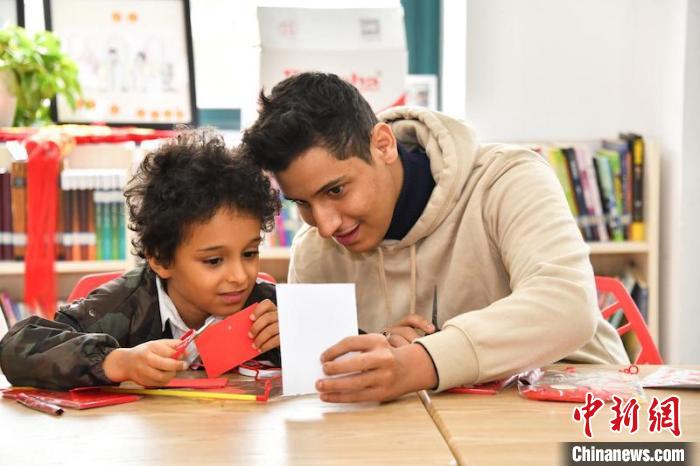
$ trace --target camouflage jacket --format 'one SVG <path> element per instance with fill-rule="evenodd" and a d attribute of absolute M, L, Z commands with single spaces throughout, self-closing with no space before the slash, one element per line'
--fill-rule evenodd
<path fill-rule="evenodd" d="M 143 266 L 134 269 L 94 290 L 86 297 L 60 307 L 53 321 L 34 316 L 15 324 L 0 342 L 0 367 L 7 378 L 14 386 L 33 386 L 59 390 L 64 390 L 79 386 L 103 385 L 112 384 L 103 371 L 103 361 L 110 352 L 119 347 L 133 347 L 148 341 L 172 337 L 169 325 L 163 331 L 154 272 Z M 268 298 L 276 302 L 274 286 L 266 283 L 257 283 L 245 306 Z M 261 357 L 279 364 L 279 348 L 266 353 Z"/>

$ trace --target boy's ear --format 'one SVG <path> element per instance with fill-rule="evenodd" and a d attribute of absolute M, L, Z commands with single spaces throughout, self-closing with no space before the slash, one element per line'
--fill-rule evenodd
<path fill-rule="evenodd" d="M 390 164 L 398 160 L 398 151 L 396 138 L 390 126 L 383 122 L 379 122 L 374 127 L 371 134 L 370 143 L 370 149 L 379 159 L 385 163 Z"/>
<path fill-rule="evenodd" d="M 169 278 L 172 275 L 168 267 L 164 266 L 158 262 L 156 258 L 148 256 L 147 260 L 150 267 L 160 278 L 164 280 Z"/>

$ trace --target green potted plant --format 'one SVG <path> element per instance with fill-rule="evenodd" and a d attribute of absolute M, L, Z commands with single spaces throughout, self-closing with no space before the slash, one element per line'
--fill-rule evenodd
<path fill-rule="evenodd" d="M 76 100 L 80 95 L 81 91 L 78 79 L 78 68 L 75 62 L 61 50 L 59 39 L 49 31 L 40 31 L 31 36 L 22 28 L 17 26 L 8 26 L 0 30 L 0 118 L 12 110 L 7 108 L 12 105 L 13 97 L 16 101 L 16 109 L 10 122 L 14 126 L 27 126 L 50 122 L 50 100 L 58 95 L 64 97 L 71 108 L 75 108 Z M 0 121 L 0 126 L 7 126 L 8 122 Z"/>

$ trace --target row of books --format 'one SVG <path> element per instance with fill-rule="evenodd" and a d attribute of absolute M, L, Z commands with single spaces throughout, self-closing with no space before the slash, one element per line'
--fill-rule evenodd
<path fill-rule="evenodd" d="M 24 303 L 12 300 L 6 291 L 0 291 L 0 310 L 2 314 L 0 325 L 0 329 L 10 328 L 17 322 L 34 314 Z"/>
<path fill-rule="evenodd" d="M 126 258 L 126 226 L 125 207 L 122 190 L 126 182 L 126 172 L 122 169 L 63 169 L 57 182 L 58 196 L 58 210 L 56 230 L 56 259 L 72 261 L 99 260 L 122 260 Z M 27 163 L 23 161 L 14 161 L 11 166 L 11 171 L 0 171 L 0 220 L 0 260 L 23 260 L 26 251 L 27 211 Z"/>
<path fill-rule="evenodd" d="M 16 161 L 11 164 L 10 171 L 0 167 L 0 260 L 7 260 L 22 259 L 25 255 L 27 223 L 27 161 Z"/>
<path fill-rule="evenodd" d="M 263 245 L 267 247 L 290 247 L 295 234 L 301 227 L 303 223 L 301 219 L 296 205 L 292 202 L 282 198 L 282 206 L 279 214 L 275 218 L 275 225 L 274 230 L 264 235 L 264 240 Z"/>
<path fill-rule="evenodd" d="M 56 241 L 57 247 L 57 260 L 122 260 L 126 258 L 127 249 L 126 238 L 126 215 L 122 189 L 126 181 L 126 172 L 120 169 L 63 169 L 57 186 L 60 191 Z M 27 203 L 26 192 L 26 162 L 13 162 L 11 171 L 0 171 L 0 192 L 3 200 L 0 210 L 0 260 L 22 260 L 25 254 L 26 242 Z M 264 245 L 268 247 L 290 247 L 294 236 L 303 223 L 293 202 L 283 199 L 281 211 L 275 218 L 275 229 L 265 235 Z"/>
<path fill-rule="evenodd" d="M 648 285 L 643 275 L 639 271 L 633 263 L 629 263 L 622 272 L 616 276 L 621 282 L 637 306 L 645 322 L 648 322 L 648 307 L 649 295 Z M 619 311 L 611 316 L 609 320 L 613 327 L 618 328 L 626 323 L 623 312 Z M 602 303 L 601 307 L 606 303 Z"/>
<path fill-rule="evenodd" d="M 533 148 L 546 157 L 556 173 L 565 193 L 570 209 L 576 218 L 585 241 L 645 241 L 644 220 L 644 169 L 645 147 L 643 138 L 637 134 L 619 134 L 619 139 L 604 140 L 598 143 L 548 146 L 544 145 Z"/>

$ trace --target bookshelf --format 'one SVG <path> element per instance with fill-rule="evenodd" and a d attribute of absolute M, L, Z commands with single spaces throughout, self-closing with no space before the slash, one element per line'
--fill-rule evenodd
<path fill-rule="evenodd" d="M 55 267 L 57 276 L 58 294 L 59 298 L 65 299 L 79 279 L 86 274 L 115 271 L 123 271 L 133 268 L 136 264 L 136 258 L 132 257 L 126 260 L 74 261 L 57 261 Z M 24 294 L 24 261 L 0 261 L 0 290 L 7 290 L 12 300 L 20 300 Z M 289 258 L 289 248 L 261 248 L 261 270 L 270 274 L 280 282 L 286 281 Z"/>
<path fill-rule="evenodd" d="M 140 147 L 131 142 L 123 143 L 95 144 L 78 145 L 64 158 L 64 169 L 124 169 L 128 175 L 133 172 L 133 168 L 140 159 Z M 55 265 L 55 271 L 57 275 L 58 295 L 59 299 L 64 299 L 69 294 L 77 280 L 85 274 L 112 271 L 127 270 L 135 265 L 135 258 L 127 253 L 126 259 L 122 260 L 68 261 L 57 261 Z M 0 261 L 0 289 L 7 291 L 12 300 L 21 300 L 24 294 L 24 278 L 25 264 L 21 261 Z M 0 168 L 10 169 L 13 158 L 7 145 L 14 143 L 0 144 Z M 126 235 L 127 242 L 130 238 L 127 230 Z"/>
<path fill-rule="evenodd" d="M 622 274 L 629 264 L 633 264 L 641 279 L 645 281 L 648 288 L 648 311 L 647 322 L 651 336 L 659 347 L 659 324 L 660 320 L 659 297 L 659 238 L 660 216 L 659 208 L 660 200 L 660 156 L 658 144 L 654 141 L 645 139 L 644 180 L 644 211 L 645 241 L 599 242 L 589 242 L 590 252 L 590 258 L 596 275 L 618 276 Z"/>
<path fill-rule="evenodd" d="M 82 169 L 123 168 L 131 175 L 142 158 L 143 152 L 141 147 L 133 143 L 121 143 L 117 144 L 89 144 L 77 146 L 65 159 L 63 168 Z M 123 260 L 69 261 L 56 261 L 55 270 L 57 275 L 58 297 L 63 299 L 68 295 L 79 278 L 86 274 L 104 272 L 129 270 L 136 265 L 137 258 L 127 253 L 127 258 Z M 0 261 L 0 290 L 5 290 L 13 300 L 21 300 L 24 294 L 24 261 Z M 289 249 L 285 247 L 263 247 L 261 251 L 261 270 L 270 274 L 282 283 L 286 280 L 289 257 Z M 0 168 L 9 169 L 13 159 L 6 144 L 0 143 Z M 127 230 L 127 242 L 131 239 L 131 232 Z"/>

